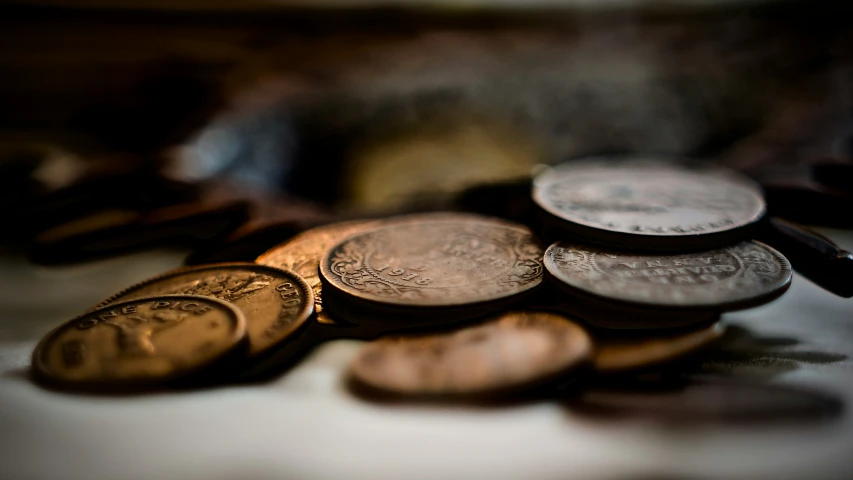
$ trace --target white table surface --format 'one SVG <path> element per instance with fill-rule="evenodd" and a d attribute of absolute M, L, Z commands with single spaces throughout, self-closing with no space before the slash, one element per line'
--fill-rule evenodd
<path fill-rule="evenodd" d="M 725 423 L 677 424 L 651 419 L 616 420 L 580 414 L 553 400 L 491 408 L 446 405 L 374 404 L 353 395 L 341 382 L 348 360 L 357 352 L 361 342 L 340 340 L 324 344 L 284 376 L 266 384 L 125 397 L 71 395 L 48 391 L 33 384 L 27 377 L 30 353 L 42 334 L 124 286 L 180 264 L 182 255 L 172 252 L 152 252 L 57 270 L 37 268 L 14 256 L 0 257 L 0 478 L 5 479 L 265 479 L 269 478 L 430 479 L 765 478 L 853 478 L 853 301 L 834 297 L 796 275 L 789 293 L 766 307 L 725 315 L 725 322 L 746 328 L 757 338 L 786 338 L 790 340 L 761 351 L 732 368 L 776 373 L 761 376 L 761 382 L 800 388 L 836 397 L 844 403 L 844 411 L 830 420 L 815 422 Z M 846 248 L 853 249 L 853 232 L 821 230 Z"/>

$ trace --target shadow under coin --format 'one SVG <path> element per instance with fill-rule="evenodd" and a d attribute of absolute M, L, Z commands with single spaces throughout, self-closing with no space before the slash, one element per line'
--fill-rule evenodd
<path fill-rule="evenodd" d="M 823 352 L 811 350 L 789 350 L 788 348 L 802 344 L 799 340 L 789 337 L 765 337 L 757 335 L 743 327 L 731 325 L 715 347 L 709 349 L 691 364 L 681 366 L 681 370 L 692 374 L 711 375 L 730 378 L 768 379 L 799 368 L 805 365 L 820 365 L 840 362 L 847 359 L 846 355 L 830 352 Z"/>
<path fill-rule="evenodd" d="M 576 392 L 562 403 L 570 413 L 590 416 L 603 420 L 643 419 L 663 423 L 678 424 L 743 425 L 747 426 L 773 424 L 783 424 L 827 421 L 838 417 L 843 411 L 843 401 L 829 393 L 784 386 L 760 384 L 730 380 L 674 378 L 647 376 L 629 380 L 593 385 Z"/>

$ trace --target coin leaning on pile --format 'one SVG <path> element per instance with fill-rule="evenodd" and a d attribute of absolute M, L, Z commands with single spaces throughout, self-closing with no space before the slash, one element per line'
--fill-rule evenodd
<path fill-rule="evenodd" d="M 719 320 L 723 312 L 762 305 L 782 295 L 791 283 L 791 266 L 778 251 L 749 239 L 750 227 L 761 219 L 765 206 L 750 182 L 726 170 L 681 162 L 595 159 L 544 172 L 534 181 L 533 198 L 549 216 L 539 232 L 555 242 L 547 247 L 526 227 L 500 219 L 464 213 L 440 212 L 331 224 L 308 230 L 262 254 L 254 263 L 212 264 L 176 269 L 124 289 L 47 336 L 33 351 L 33 375 L 55 386 L 77 389 L 147 388 L 202 376 L 223 381 L 250 379 L 283 371 L 299 358 L 290 351 L 308 350 L 321 341 L 338 338 L 368 339 L 393 333 L 365 346 L 352 361 L 347 377 L 363 390 L 410 397 L 483 398 L 501 397 L 560 382 L 570 376 L 618 374 L 656 367 L 689 355 L 719 339 L 725 328 Z M 163 302 L 179 298 L 208 300 L 211 332 L 183 319 L 179 330 L 166 312 L 182 311 Z M 209 337 L 228 319 L 236 326 L 227 341 Z M 712 177 L 701 189 L 694 189 L 697 175 Z M 174 343 L 173 331 L 181 331 L 181 342 Z"/>

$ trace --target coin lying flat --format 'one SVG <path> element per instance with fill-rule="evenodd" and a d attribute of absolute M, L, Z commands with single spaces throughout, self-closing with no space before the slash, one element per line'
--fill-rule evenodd
<path fill-rule="evenodd" d="M 590 360 L 592 353 L 592 343 L 585 330 L 565 317 L 549 313 L 529 312 L 508 312 L 484 323 L 447 333 L 406 337 L 387 337 L 365 345 L 353 361 L 350 370 L 354 380 L 374 389 L 395 394 L 427 396 L 480 395 L 506 393 L 545 382 L 582 365 Z"/>
<path fill-rule="evenodd" d="M 288 241 L 269 250 L 258 257 L 255 262 L 259 264 L 268 265 L 291 270 L 303 277 L 313 289 L 317 322 L 325 324 L 334 324 L 338 323 L 325 312 L 322 306 L 322 287 L 318 270 L 321 257 L 332 247 L 351 236 L 373 226 L 379 225 L 379 221 L 357 221 L 341 222 L 314 228 L 301 233 Z"/>
<path fill-rule="evenodd" d="M 220 299 L 233 304 L 242 311 L 246 318 L 250 347 L 249 356 L 258 355 L 285 340 L 302 327 L 313 313 L 314 299 L 310 286 L 296 273 L 273 267 L 247 263 L 223 263 L 183 268 L 157 276 L 125 289 L 99 305 L 102 306 L 129 299 L 156 295 L 171 294 L 203 295 Z"/>
<path fill-rule="evenodd" d="M 596 335 L 593 340 L 596 348 L 593 362 L 596 370 L 603 373 L 615 373 L 643 368 L 675 360 L 708 345 L 722 337 L 725 330 L 724 326 L 719 322 L 714 323 L 698 329 L 661 334 L 638 336 L 634 335 L 617 337 Z"/>
<path fill-rule="evenodd" d="M 209 366 L 230 352 L 237 351 L 245 340 L 246 322 L 242 312 L 226 302 L 208 297 L 184 295 L 165 295 L 120 302 L 85 314 L 62 325 L 47 335 L 34 350 L 32 361 L 34 374 L 40 379 L 69 387 L 86 388 L 118 388 L 147 386 L 184 377 Z"/>
<path fill-rule="evenodd" d="M 444 323 L 477 316 L 497 310 L 540 284 L 542 279 L 542 251 L 527 229 L 505 222 L 470 216 L 449 216 L 445 219 L 432 215 L 415 222 L 410 220 L 390 222 L 385 226 L 355 235 L 332 248 L 321 260 L 320 272 L 327 309 L 342 316 L 364 313 L 353 321 L 371 321 L 371 317 L 388 316 L 390 322 L 424 322 L 430 324 Z"/>
<path fill-rule="evenodd" d="M 728 247 L 703 252 L 665 255 L 641 254 L 608 250 L 562 242 L 555 243 L 546 250 L 544 262 L 547 270 L 564 292 L 571 294 L 575 292 L 639 307 L 662 309 L 669 308 L 720 311 L 736 310 L 764 304 L 783 294 L 790 285 L 792 274 L 790 263 L 779 252 L 759 242 L 747 241 Z"/>
<path fill-rule="evenodd" d="M 759 185 L 744 176 L 721 167 L 683 160 L 678 161 L 649 157 L 600 157 L 569 162 L 544 171 L 534 178 L 533 198 L 539 210 L 545 235 L 554 239 L 577 238 L 588 242 L 625 248 L 673 251 L 715 248 L 749 238 L 753 227 L 765 214 L 766 207 Z"/>

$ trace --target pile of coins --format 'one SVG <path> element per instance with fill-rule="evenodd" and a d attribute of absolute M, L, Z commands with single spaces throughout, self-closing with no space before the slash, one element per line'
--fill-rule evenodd
<path fill-rule="evenodd" d="M 572 162 L 538 173 L 531 188 L 537 216 L 528 220 L 533 229 L 498 218 L 455 212 L 418 214 L 331 224 L 307 230 L 261 255 L 254 263 L 218 263 L 181 268 L 126 288 L 48 334 L 33 352 L 34 377 L 55 387 L 79 390 L 145 389 L 202 382 L 251 381 L 278 375 L 319 342 L 337 338 L 373 339 L 354 357 L 347 376 L 353 387 L 369 393 L 434 398 L 494 398 L 587 377 L 638 371 L 675 361 L 717 340 L 722 334 L 721 313 L 763 305 L 785 293 L 793 276 L 789 262 L 776 250 L 752 239 L 766 212 L 760 187 L 748 179 L 722 168 L 696 162 L 643 158 L 597 158 Z"/>

